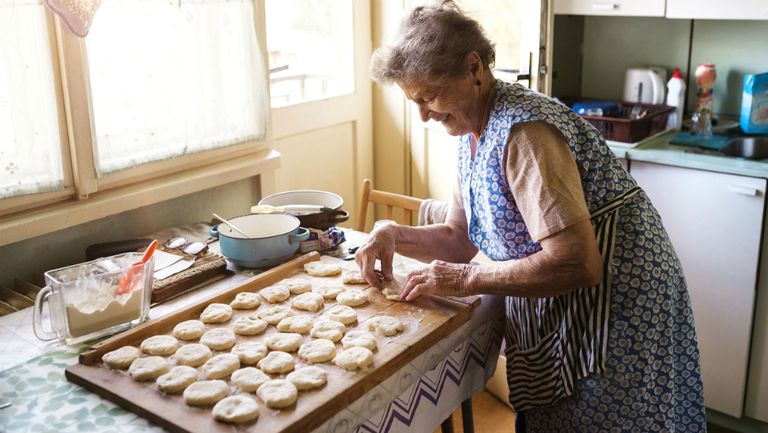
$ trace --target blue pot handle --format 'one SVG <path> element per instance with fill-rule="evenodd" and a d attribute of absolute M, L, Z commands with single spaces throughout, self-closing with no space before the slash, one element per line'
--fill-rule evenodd
<path fill-rule="evenodd" d="M 219 238 L 218 225 L 215 225 L 210 228 L 210 235 L 215 238 Z"/>
<path fill-rule="evenodd" d="M 310 235 L 310 231 L 307 228 L 299 227 L 297 233 L 295 234 L 289 234 L 289 244 L 293 243 L 295 241 L 303 241 L 308 239 Z"/>

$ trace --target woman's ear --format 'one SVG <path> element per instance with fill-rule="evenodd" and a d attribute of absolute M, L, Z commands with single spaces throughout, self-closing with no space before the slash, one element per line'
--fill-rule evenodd
<path fill-rule="evenodd" d="M 473 83 L 478 84 L 482 78 L 484 67 L 482 59 L 477 52 L 473 51 L 468 56 L 467 62 L 469 78 Z"/>

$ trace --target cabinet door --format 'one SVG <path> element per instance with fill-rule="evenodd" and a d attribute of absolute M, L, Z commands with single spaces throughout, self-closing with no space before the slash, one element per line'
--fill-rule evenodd
<path fill-rule="evenodd" d="M 631 173 L 648 195 L 659 212 L 682 264 L 689 289 L 700 351 L 706 406 L 739 418 L 743 411 L 750 342 L 766 188 L 766 179 L 722 174 L 632 161 Z"/>
<path fill-rule="evenodd" d="M 764 0 L 729 0 L 728 2 L 712 1 L 690 0 L 666 0 L 667 6 L 666 17 L 671 18 L 698 19 L 712 19 L 727 20 L 731 19 L 760 20 L 768 19 L 768 3 Z"/>
<path fill-rule="evenodd" d="M 665 0 L 554 0 L 554 13 L 565 15 L 604 15 L 627 16 L 665 16 Z"/>

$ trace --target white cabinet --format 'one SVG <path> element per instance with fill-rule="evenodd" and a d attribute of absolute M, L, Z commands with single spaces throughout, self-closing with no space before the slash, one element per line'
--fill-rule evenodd
<path fill-rule="evenodd" d="M 631 161 L 631 174 L 646 192 L 659 212 L 682 264 L 691 298 L 700 351 L 706 407 L 737 417 L 743 414 L 758 269 L 765 202 L 766 179 L 731 175 Z"/>
<path fill-rule="evenodd" d="M 555 14 L 588 15 L 640 16 L 652 16 L 663 17 L 665 14 L 665 0 L 553 0 Z"/>
<path fill-rule="evenodd" d="M 736 20 L 740 19 L 749 20 L 763 20 L 768 19 L 768 1 L 764 0 L 731 0 L 727 1 L 707 0 L 666 0 L 666 18 L 701 19 Z"/>

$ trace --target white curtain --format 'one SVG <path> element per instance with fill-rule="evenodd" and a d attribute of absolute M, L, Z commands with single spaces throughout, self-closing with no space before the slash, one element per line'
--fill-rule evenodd
<path fill-rule="evenodd" d="M 49 36 L 45 15 L 45 8 L 40 0 L 15 0 L 11 1 L 0 1 L 0 199 L 25 194 L 63 190 L 63 173 L 60 134 Z"/>
<path fill-rule="evenodd" d="M 103 2 L 86 42 L 94 118 L 96 166 L 100 175 L 142 164 L 265 137 L 269 110 L 265 65 L 256 36 L 252 0 L 110 0 Z"/>

